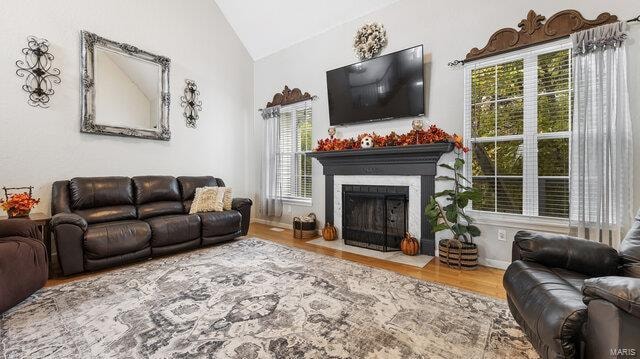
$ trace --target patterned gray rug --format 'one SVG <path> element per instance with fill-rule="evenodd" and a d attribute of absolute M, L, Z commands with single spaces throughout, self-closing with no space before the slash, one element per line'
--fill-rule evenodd
<path fill-rule="evenodd" d="M 510 316 L 505 302 L 338 259 L 278 245 L 258 239 L 247 239 L 206 249 L 147 262 L 67 284 L 44 289 L 0 317 L 0 358 L 382 358 L 535 358 L 535 352 Z"/>

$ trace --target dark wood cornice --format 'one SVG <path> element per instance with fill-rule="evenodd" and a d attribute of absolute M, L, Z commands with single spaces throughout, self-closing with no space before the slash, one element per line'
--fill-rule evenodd
<path fill-rule="evenodd" d="M 486 46 L 481 49 L 473 48 L 466 56 L 465 61 L 471 61 L 490 56 L 562 38 L 570 35 L 571 33 L 618 21 L 618 17 L 606 12 L 600 14 L 595 20 L 587 20 L 577 10 L 563 10 L 553 15 L 545 22 L 545 17 L 536 13 L 534 10 L 530 10 L 526 18 L 518 24 L 519 30 L 511 28 L 504 28 L 497 31 L 489 38 Z"/>
<path fill-rule="evenodd" d="M 307 92 L 302 93 L 302 92 L 299 88 L 289 89 L 289 87 L 285 85 L 284 89 L 282 92 L 274 94 L 272 101 L 267 103 L 266 108 L 280 105 L 281 106 L 287 105 L 298 102 L 312 99 L 313 97 Z"/>
<path fill-rule="evenodd" d="M 358 149 L 335 151 L 323 151 L 308 153 L 307 156 L 315 158 L 323 165 L 323 174 L 330 175 L 435 175 L 437 162 L 442 155 L 453 150 L 455 144 L 447 142 L 421 145 L 416 145 L 385 147 L 365 149 Z"/>

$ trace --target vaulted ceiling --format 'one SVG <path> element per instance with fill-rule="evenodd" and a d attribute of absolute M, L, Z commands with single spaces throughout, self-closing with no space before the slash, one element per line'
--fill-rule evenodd
<path fill-rule="evenodd" d="M 214 0 L 221 10 L 255 61 L 269 55 L 342 24 L 399 1 L 397 0 L 251 0 Z"/>

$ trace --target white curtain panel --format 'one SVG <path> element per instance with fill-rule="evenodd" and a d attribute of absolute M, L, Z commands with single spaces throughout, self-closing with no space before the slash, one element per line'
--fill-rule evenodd
<path fill-rule="evenodd" d="M 261 197 L 262 215 L 270 217 L 278 217 L 282 216 L 283 205 L 282 198 L 282 191 L 280 185 L 278 167 L 279 158 L 278 153 L 280 141 L 279 140 L 279 130 L 280 106 L 264 109 L 262 115 L 265 122 L 265 145 L 263 154 L 262 169 L 262 190 Z"/>
<path fill-rule="evenodd" d="M 573 50 L 573 76 L 574 86 L 573 119 L 571 133 L 570 189 L 571 195 L 570 218 L 572 228 L 578 236 L 608 244 L 617 248 L 621 235 L 628 226 L 632 217 L 632 132 L 627 83 L 626 36 L 624 23 L 614 23 L 572 34 Z"/>

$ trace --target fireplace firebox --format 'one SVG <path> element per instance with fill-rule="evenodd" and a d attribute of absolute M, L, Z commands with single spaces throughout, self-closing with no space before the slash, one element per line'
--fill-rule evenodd
<path fill-rule="evenodd" d="M 400 250 L 400 243 L 407 231 L 408 223 L 408 209 L 409 187 L 402 186 L 342 185 L 342 202 L 342 237 L 346 244 L 385 252 Z"/>

